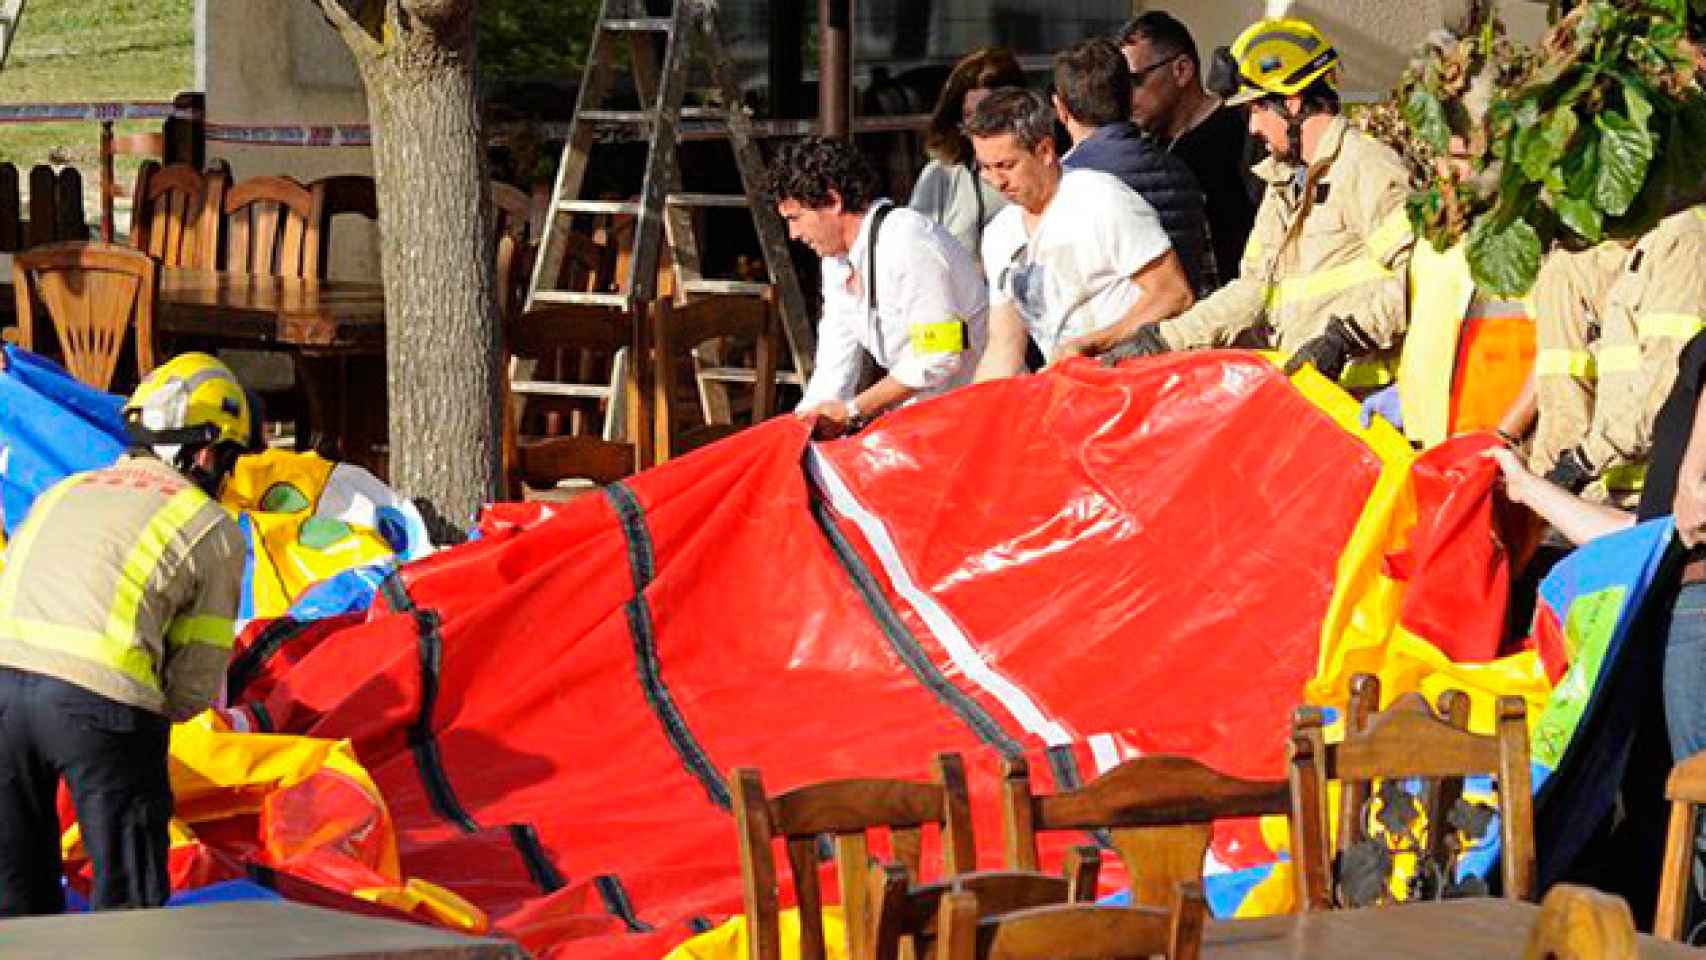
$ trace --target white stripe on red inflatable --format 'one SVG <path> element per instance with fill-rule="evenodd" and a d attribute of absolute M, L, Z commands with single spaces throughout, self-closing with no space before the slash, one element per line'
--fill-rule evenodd
<path fill-rule="evenodd" d="M 951 615 L 912 579 L 884 522 L 860 503 L 834 468 L 814 447 L 808 447 L 808 469 L 835 509 L 858 527 L 872 548 L 898 594 L 910 604 L 965 677 L 999 702 L 1025 730 L 1052 747 L 1070 744 L 1075 738 L 1061 723 L 1050 717 L 1018 684 L 991 667 Z"/>

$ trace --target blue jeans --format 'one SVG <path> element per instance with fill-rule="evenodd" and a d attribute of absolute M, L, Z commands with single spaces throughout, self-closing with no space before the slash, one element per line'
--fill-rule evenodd
<path fill-rule="evenodd" d="M 1706 749 L 1706 582 L 1683 584 L 1677 595 L 1665 648 L 1662 685 L 1667 729 L 1675 763 Z"/>

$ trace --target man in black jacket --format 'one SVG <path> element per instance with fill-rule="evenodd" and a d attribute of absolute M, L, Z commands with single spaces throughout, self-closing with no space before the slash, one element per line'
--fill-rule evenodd
<path fill-rule="evenodd" d="M 1143 197 L 1156 211 L 1197 297 L 1206 296 L 1220 285 L 1214 249 L 1209 236 L 1204 193 L 1185 163 L 1157 147 L 1128 119 L 1131 88 L 1126 62 L 1118 47 L 1109 39 L 1097 38 L 1078 43 L 1056 55 L 1054 106 L 1074 145 L 1061 159 L 1064 167 L 1094 170 L 1112 175 Z"/>
<path fill-rule="evenodd" d="M 1198 49 L 1189 31 L 1178 19 L 1163 11 L 1148 11 L 1127 22 L 1117 37 L 1130 71 L 1132 120 L 1161 146 L 1186 164 L 1203 189 L 1221 283 L 1237 278 L 1244 249 L 1254 222 L 1260 187 L 1249 171 L 1258 158 L 1248 136 L 1247 119 L 1241 109 L 1228 107 L 1204 88 Z"/>

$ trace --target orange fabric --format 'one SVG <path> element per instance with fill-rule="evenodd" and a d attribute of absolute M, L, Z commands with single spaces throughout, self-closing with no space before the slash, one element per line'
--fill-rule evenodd
<path fill-rule="evenodd" d="M 1536 351 L 1535 325 L 1529 318 L 1519 317 L 1472 318 L 1465 319 L 1454 376 L 1451 398 L 1450 431 L 1452 435 L 1495 428 L 1504 414 L 1519 395 L 1532 367 Z"/>

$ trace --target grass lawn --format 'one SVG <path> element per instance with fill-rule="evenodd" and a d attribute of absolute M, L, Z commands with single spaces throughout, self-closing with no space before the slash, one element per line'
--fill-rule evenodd
<path fill-rule="evenodd" d="M 0 73 L 0 103 L 21 103 L 96 100 L 169 100 L 176 93 L 194 88 L 194 0 L 27 0 L 9 59 Z M 0 160 L 15 164 L 26 181 L 28 167 L 43 162 L 77 165 L 84 175 L 89 216 L 97 216 L 99 124 L 91 123 L 55 123 L 51 124 L 0 124 Z M 139 160 L 120 156 L 118 164 L 120 182 L 130 181 Z M 157 122 L 116 124 L 119 133 L 159 130 Z"/>

